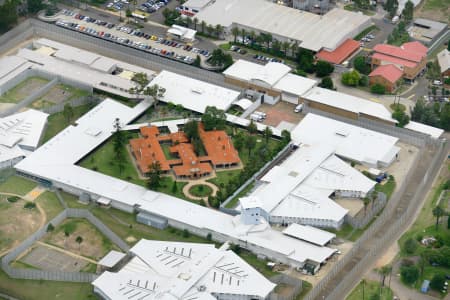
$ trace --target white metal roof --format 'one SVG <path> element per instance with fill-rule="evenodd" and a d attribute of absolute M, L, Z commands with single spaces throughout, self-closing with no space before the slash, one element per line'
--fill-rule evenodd
<path fill-rule="evenodd" d="M 391 113 L 383 104 L 378 103 L 354 96 L 331 90 L 318 87 L 314 87 L 308 92 L 301 97 L 311 101 L 312 101 L 341 109 L 359 114 L 361 113 L 391 122 L 396 123 L 397 121 L 391 117 Z"/>
<path fill-rule="evenodd" d="M 136 257 L 117 273 L 106 272 L 94 281 L 93 285 L 110 298 L 115 300 L 128 299 L 137 292 L 139 299 L 216 299 L 211 295 L 226 294 L 244 296 L 256 296 L 265 299 L 276 285 L 263 276 L 247 263 L 233 252 L 222 247 L 218 249 L 212 244 L 202 244 L 141 240 L 130 251 Z"/>
<path fill-rule="evenodd" d="M 195 39 L 195 34 L 196 36 L 197 31 L 189 28 L 173 24 L 172 27 L 168 29 L 168 33 L 169 33 L 180 36 L 182 38 L 191 40 Z"/>
<path fill-rule="evenodd" d="M 99 265 L 104 266 L 108 268 L 112 268 L 113 267 L 121 260 L 126 256 L 126 254 L 113 250 L 112 250 L 98 262 Z"/>
<path fill-rule="evenodd" d="M 311 79 L 293 74 L 289 73 L 278 81 L 275 85 L 274 88 L 283 92 L 291 94 L 298 96 L 301 96 L 307 92 L 315 86 L 316 86 L 317 82 L 316 80 Z"/>
<path fill-rule="evenodd" d="M 236 78 L 245 81 L 252 82 L 259 81 L 266 84 L 270 87 L 274 86 L 277 82 L 291 71 L 291 68 L 284 64 L 275 62 L 270 62 L 265 65 L 258 64 L 244 60 L 240 59 L 237 61 L 223 72 L 224 75 Z"/>
<path fill-rule="evenodd" d="M 336 49 L 340 44 L 348 38 L 352 38 L 365 28 L 370 25 L 370 17 L 366 16 L 361 13 L 352 12 L 341 9 L 334 9 L 322 16 L 276 4 L 265 0 L 216 0 L 195 15 L 198 19 L 214 26 L 219 24 L 229 29 L 233 23 L 245 26 L 247 31 L 253 30 L 271 33 L 273 35 L 280 36 L 286 39 L 295 40 L 299 42 L 301 47 L 315 51 L 319 51 L 322 47 L 332 50 Z"/>
<path fill-rule="evenodd" d="M 239 100 L 234 102 L 233 104 L 238 106 L 244 110 L 244 111 L 248 109 L 253 103 L 251 100 L 244 98 L 243 98 Z"/>
<path fill-rule="evenodd" d="M 313 227 L 293 223 L 287 227 L 283 232 L 284 234 L 303 240 L 322 246 L 323 246 L 330 242 L 330 241 L 337 236 L 333 233 Z"/>
<path fill-rule="evenodd" d="M 411 121 L 404 127 L 406 128 L 414 131 L 423 133 L 429 135 L 434 138 L 437 139 L 441 137 L 441 136 L 444 132 L 444 130 L 435 127 L 420 123 L 412 121 Z"/>
<path fill-rule="evenodd" d="M 372 165 L 378 162 L 385 163 L 390 163 L 383 160 L 387 153 L 390 153 L 398 140 L 397 138 L 384 134 L 352 125 L 332 119 L 309 113 L 304 118 L 291 133 L 292 141 L 299 143 L 328 145 L 332 147 L 337 155 L 363 163 Z"/>
<path fill-rule="evenodd" d="M 450 52 L 446 49 L 443 50 L 437 54 L 437 57 L 441 72 L 444 72 L 450 69 Z"/>
<path fill-rule="evenodd" d="M 240 205 L 243 209 L 257 208 L 261 208 L 262 206 L 262 204 L 258 197 L 242 197 L 239 199 Z"/>
<path fill-rule="evenodd" d="M 131 108 L 110 99 L 104 101 L 82 117 L 77 122 L 77 126 L 70 126 L 57 135 L 41 147 L 26 159 L 20 162 L 16 167 L 20 171 L 77 188 L 95 195 L 107 198 L 130 207 L 139 206 L 141 210 L 172 220 L 199 228 L 211 230 L 232 238 L 243 240 L 287 257 L 298 264 L 308 260 L 320 263 L 333 254 L 334 250 L 326 247 L 320 247 L 290 238 L 268 227 L 263 230 L 253 232 L 243 224 L 236 223 L 232 216 L 164 194 L 150 191 L 143 187 L 90 170 L 74 165 L 78 161 L 110 137 L 113 131 L 114 120 L 118 118 L 125 125 L 145 111 L 151 104 L 144 101 L 133 108 Z M 95 136 L 87 134 L 86 130 L 93 127 L 102 132 Z"/>
<path fill-rule="evenodd" d="M 164 97 L 160 100 L 164 102 L 171 102 L 175 104 L 181 104 L 183 107 L 196 112 L 204 113 L 207 106 L 214 106 L 222 110 L 226 111 L 239 96 L 240 92 L 225 88 L 167 71 L 162 71 L 150 82 L 150 86 L 156 84 L 166 89 Z"/>

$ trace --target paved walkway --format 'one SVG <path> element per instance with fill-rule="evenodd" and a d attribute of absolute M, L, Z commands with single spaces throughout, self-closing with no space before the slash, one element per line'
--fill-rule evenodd
<path fill-rule="evenodd" d="M 89 258 L 79 255 L 52 245 L 40 241 L 36 241 L 37 244 L 41 245 L 46 247 L 60 252 L 73 257 L 87 261 L 94 264 L 97 264 L 98 262 Z"/>
<path fill-rule="evenodd" d="M 36 187 L 25 195 L 24 197 L 23 195 L 23 199 L 27 201 L 33 201 L 38 198 L 41 194 L 47 191 L 44 187 L 38 186 Z"/>
<path fill-rule="evenodd" d="M 183 192 L 186 197 L 190 198 L 190 199 L 199 201 L 203 200 L 207 205 L 209 208 L 208 197 L 198 197 L 191 194 L 189 190 L 194 186 L 199 185 L 205 185 L 211 188 L 212 189 L 212 193 L 210 194 L 215 197 L 218 191 L 218 187 L 215 185 L 203 179 L 200 180 L 193 181 L 189 181 L 183 188 Z"/>

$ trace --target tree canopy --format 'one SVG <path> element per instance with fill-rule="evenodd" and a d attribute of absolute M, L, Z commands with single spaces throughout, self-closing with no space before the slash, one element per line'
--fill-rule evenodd
<path fill-rule="evenodd" d="M 325 61 L 319 60 L 316 64 L 316 75 L 319 77 L 324 77 L 330 75 L 334 70 L 334 66 L 330 63 Z"/>
<path fill-rule="evenodd" d="M 392 114 L 392 118 L 396 119 L 398 122 L 398 127 L 403 127 L 408 124 L 410 119 L 408 115 L 402 110 L 398 108 L 396 108 Z"/>
<path fill-rule="evenodd" d="M 4 32 L 10 29 L 13 25 L 17 23 L 17 2 L 14 0 L 7 0 L 2 4 L 4 5 L 0 5 L 0 32 Z"/>
<path fill-rule="evenodd" d="M 325 88 L 327 89 L 334 90 L 334 85 L 332 80 L 331 77 L 327 76 L 325 77 L 323 77 L 319 85 L 319 87 Z"/>
<path fill-rule="evenodd" d="M 406 3 L 404 8 L 402 12 L 402 15 L 405 21 L 409 23 L 413 18 L 414 6 L 414 4 L 410 1 L 408 0 Z"/>
<path fill-rule="evenodd" d="M 450 131 L 450 103 L 441 104 L 443 103 L 426 104 L 422 99 L 419 99 L 412 110 L 411 115 L 411 120 L 428 125 L 441 128 L 447 131 Z"/>
<path fill-rule="evenodd" d="M 353 71 L 345 72 L 343 73 L 341 79 L 341 80 L 344 85 L 351 86 L 357 86 L 361 77 L 358 71 L 356 70 L 351 70 Z"/>
<path fill-rule="evenodd" d="M 222 66 L 225 68 L 231 65 L 233 62 L 232 56 L 229 54 L 224 53 L 222 49 L 218 48 L 213 51 L 210 58 L 208 60 L 209 63 L 214 66 Z"/>
<path fill-rule="evenodd" d="M 222 130 L 225 128 L 226 122 L 226 116 L 224 111 L 219 109 L 214 106 L 207 106 L 205 110 L 205 113 L 203 114 L 201 119 L 204 126 L 204 129 L 207 131 L 215 129 L 218 130 Z"/>
<path fill-rule="evenodd" d="M 366 58 L 363 56 L 358 56 L 354 59 L 353 64 L 355 69 L 362 74 L 368 75 L 370 73 L 371 69 L 370 70 L 370 65 L 366 63 Z"/>

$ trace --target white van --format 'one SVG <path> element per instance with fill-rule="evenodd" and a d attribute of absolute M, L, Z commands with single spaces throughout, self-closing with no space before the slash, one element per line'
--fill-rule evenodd
<path fill-rule="evenodd" d="M 252 113 L 260 116 L 264 119 L 265 119 L 267 115 L 265 114 L 267 113 L 256 111 L 255 111 Z"/>
<path fill-rule="evenodd" d="M 298 105 L 297 105 L 294 110 L 295 113 L 299 113 L 302 112 L 303 108 L 303 103 L 302 103 Z"/>
<path fill-rule="evenodd" d="M 263 119 L 260 115 L 256 114 L 254 114 L 254 113 L 250 115 L 250 120 L 252 120 L 258 122 L 262 122 L 263 120 Z"/>

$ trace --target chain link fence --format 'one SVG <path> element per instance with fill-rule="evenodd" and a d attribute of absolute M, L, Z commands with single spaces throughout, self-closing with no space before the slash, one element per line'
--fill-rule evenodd
<path fill-rule="evenodd" d="M 33 246 L 33 244 L 41 239 L 47 232 L 48 225 L 51 224 L 56 227 L 68 218 L 82 218 L 86 219 L 92 224 L 110 240 L 121 249 L 126 252 L 129 250 L 129 246 L 118 236 L 113 232 L 89 211 L 85 209 L 76 209 L 68 208 L 63 211 L 53 219 L 29 237 L 18 246 L 2 258 L 1 263 L 1 267 L 8 275 L 10 277 L 18 279 L 39 280 L 61 281 L 80 282 L 91 282 L 97 278 L 97 275 L 92 273 L 77 272 L 50 271 L 30 269 L 19 269 L 11 267 L 10 264 L 12 262 L 29 248 Z"/>
<path fill-rule="evenodd" d="M 376 199 L 366 206 L 364 207 L 363 211 L 360 211 L 357 215 L 353 216 L 347 215 L 345 221 L 351 225 L 354 228 L 358 229 L 363 228 L 383 209 L 387 202 L 387 195 L 378 191 L 377 195 L 377 199 Z"/>
<path fill-rule="evenodd" d="M 276 284 L 279 291 L 276 290 L 269 295 L 269 300 L 295 300 L 302 290 L 303 286 L 303 281 L 299 279 L 289 276 L 285 274 L 280 274 L 274 276 L 270 278 L 270 281 Z M 286 287 L 285 291 L 281 290 Z"/>

